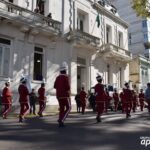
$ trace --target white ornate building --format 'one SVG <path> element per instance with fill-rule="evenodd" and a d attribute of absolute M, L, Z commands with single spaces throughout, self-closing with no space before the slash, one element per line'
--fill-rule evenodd
<path fill-rule="evenodd" d="M 129 67 L 128 63 L 131 59 L 131 54 L 128 50 L 128 24 L 119 18 L 115 8 L 109 5 L 103 6 L 104 5 L 93 0 L 23 0 L 15 0 L 8 2 L 5 0 L 0 0 L 0 86 L 2 87 L 9 76 L 11 79 L 11 85 L 13 90 L 14 96 L 13 100 L 14 104 L 18 104 L 18 95 L 17 90 L 21 73 L 28 74 L 31 78 L 32 87 L 37 90 L 39 88 L 42 78 L 45 78 L 47 83 L 46 86 L 49 104 L 57 104 L 57 101 L 55 97 L 55 91 L 53 88 L 54 81 L 59 72 L 59 65 L 65 60 L 69 66 L 69 73 L 71 80 L 71 88 L 72 100 L 74 96 L 80 88 L 82 82 L 84 82 L 86 86 L 86 90 L 89 90 L 96 82 L 95 78 L 97 72 L 102 73 L 104 80 L 104 84 L 110 84 L 120 89 L 123 86 L 124 82 L 129 80 Z M 52 18 L 46 16 L 51 13 Z M 34 8 L 39 8 L 39 12 L 38 10 Z M 98 28 L 98 22 L 100 23 Z"/>
<path fill-rule="evenodd" d="M 129 48 L 133 55 L 133 61 L 129 64 L 131 64 L 130 74 L 130 79 L 133 83 L 134 87 L 136 87 L 138 91 L 140 88 L 144 88 L 144 90 L 147 86 L 147 82 L 150 82 L 150 38 L 150 19 L 148 18 L 144 18 L 137 16 L 137 15 L 134 9 L 133 11 L 132 4 L 132 0 L 110 0 L 116 7 L 121 18 L 123 18 L 129 25 L 128 31 L 129 43 Z"/>

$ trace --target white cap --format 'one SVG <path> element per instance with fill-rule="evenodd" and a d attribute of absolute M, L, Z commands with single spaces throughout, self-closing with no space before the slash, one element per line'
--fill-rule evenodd
<path fill-rule="evenodd" d="M 102 79 L 102 77 L 98 72 L 96 78 L 98 80 Z"/>
<path fill-rule="evenodd" d="M 22 73 L 20 81 L 21 83 L 28 80 L 26 78 Z"/>
<path fill-rule="evenodd" d="M 65 62 L 63 62 L 60 68 L 60 71 L 63 71 L 68 70 L 68 64 Z"/>
<path fill-rule="evenodd" d="M 4 83 L 9 84 L 10 84 L 10 78 L 8 78 L 8 80 Z"/>
<path fill-rule="evenodd" d="M 129 83 L 127 82 L 125 82 L 124 84 L 125 90 L 128 86 L 129 88 Z"/>
<path fill-rule="evenodd" d="M 125 82 L 124 85 L 129 85 L 129 83 L 127 82 Z"/>
<path fill-rule="evenodd" d="M 84 88 L 85 87 L 85 83 L 82 83 L 81 87 Z"/>
<path fill-rule="evenodd" d="M 21 83 L 27 80 L 25 77 L 22 77 L 20 80 Z"/>
<path fill-rule="evenodd" d="M 46 83 L 45 78 L 43 78 L 42 83 L 46 84 L 44 83 Z"/>

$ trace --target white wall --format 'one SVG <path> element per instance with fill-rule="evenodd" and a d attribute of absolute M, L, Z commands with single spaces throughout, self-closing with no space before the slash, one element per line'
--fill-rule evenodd
<path fill-rule="evenodd" d="M 92 55 L 96 53 L 96 49 L 94 48 L 89 50 L 88 45 L 85 44 L 85 47 L 80 48 L 73 46 L 76 44 L 72 42 L 67 42 L 66 39 L 61 38 L 60 35 L 51 35 L 40 33 L 34 36 L 29 32 L 25 33 L 21 32 L 19 25 L 10 24 L 6 22 L 0 23 L 0 35 L 4 38 L 6 37 L 12 41 L 11 57 L 10 76 L 12 80 L 12 84 L 14 96 L 14 100 L 17 104 L 18 100 L 17 88 L 19 84 L 19 80 L 22 73 L 30 74 L 32 81 L 32 86 L 37 90 L 39 87 L 41 82 L 33 80 L 33 67 L 34 51 L 34 47 L 38 46 L 44 49 L 44 65 L 43 63 L 44 70 L 44 76 L 47 82 L 46 86 L 47 92 L 49 96 L 49 104 L 56 104 L 55 91 L 53 87 L 54 82 L 56 77 L 59 73 L 59 67 L 62 62 L 65 61 L 69 64 L 69 75 L 71 79 L 71 91 L 73 95 L 76 94 L 77 88 L 77 57 L 86 58 L 86 63 L 84 79 L 87 87 L 85 88 L 88 89 L 96 84 L 96 73 L 98 72 L 102 74 L 104 78 L 104 83 L 106 84 L 108 83 L 107 78 L 108 75 L 107 70 L 107 66 L 108 62 L 99 57 L 98 56 L 91 66 L 91 61 Z M 96 23 L 97 11 L 93 9 L 90 2 L 85 0 L 80 1 L 78 0 L 75 3 L 75 27 L 76 29 L 77 13 L 77 9 L 80 9 L 88 16 L 87 19 L 85 31 L 90 34 L 97 37 L 101 38 L 101 27 L 98 28 Z M 104 22 L 112 27 L 112 43 L 117 45 L 115 37 L 118 31 L 120 31 L 123 33 L 124 43 L 124 49 L 128 49 L 128 45 L 126 41 L 127 37 L 127 29 L 120 24 L 115 22 L 108 16 L 104 18 Z M 51 0 L 46 3 L 46 15 L 50 12 L 52 13 L 52 18 L 60 21 L 62 20 L 61 15 L 62 11 L 61 7 L 62 3 L 58 0 Z M 69 19 L 70 15 L 69 11 L 70 9 L 70 5 L 69 0 L 65 0 L 64 25 L 64 33 L 67 33 L 69 30 L 69 26 L 70 22 Z M 112 83 L 116 82 L 115 72 L 118 66 L 114 64 L 110 64 L 110 74 Z M 126 67 L 124 73 L 125 80 L 129 81 L 128 80 L 128 67 Z M 0 78 L 0 86 L 3 87 L 6 78 Z M 18 1 L 19 6 L 25 6 L 25 1 Z M 72 29 L 73 27 L 73 15 L 72 17 Z M 35 6 L 35 0 L 34 2 L 34 8 Z M 30 10 L 32 7 L 30 4 Z M 124 65 L 121 66 L 124 67 Z"/>

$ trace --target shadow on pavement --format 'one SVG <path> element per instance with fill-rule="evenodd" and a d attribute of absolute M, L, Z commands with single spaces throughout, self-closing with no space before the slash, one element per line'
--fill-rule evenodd
<path fill-rule="evenodd" d="M 118 114 L 118 115 L 114 114 L 104 115 L 102 123 L 97 124 L 95 120 L 95 116 L 92 112 L 84 115 L 76 114 L 70 114 L 66 122 L 67 126 L 63 128 L 59 128 L 57 124 L 57 116 L 48 116 L 41 118 L 36 117 L 34 118 L 29 118 L 25 120 L 25 123 L 21 124 L 14 119 L 6 120 L 0 120 L 0 145 L 4 148 L 0 150 L 42 150 L 40 149 L 47 150 L 133 150 L 131 149 L 138 150 L 144 150 L 144 148 L 147 150 L 146 147 L 140 145 L 140 136 L 150 136 L 150 124 L 149 120 L 150 116 L 146 114 L 137 114 L 139 115 L 134 114 L 132 119 L 125 119 L 123 115 Z"/>

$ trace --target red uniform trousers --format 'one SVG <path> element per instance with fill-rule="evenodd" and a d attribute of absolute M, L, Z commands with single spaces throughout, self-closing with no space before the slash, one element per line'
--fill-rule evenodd
<path fill-rule="evenodd" d="M 2 112 L 3 118 L 6 118 L 11 109 L 11 104 L 7 103 L 6 103 L 2 105 L 4 106 L 4 108 Z"/>
<path fill-rule="evenodd" d="M 20 113 L 20 117 L 24 118 L 27 113 L 29 109 L 29 104 L 26 102 L 27 103 L 23 102 L 25 103 L 20 103 L 20 108 L 21 106 Z"/>
<path fill-rule="evenodd" d="M 132 108 L 133 112 L 135 112 L 137 105 L 137 101 L 132 101 Z"/>
<path fill-rule="evenodd" d="M 132 103 L 127 101 L 126 103 L 125 101 L 125 110 L 126 114 L 130 114 L 132 106 Z"/>
<path fill-rule="evenodd" d="M 43 112 L 46 106 L 46 102 L 44 101 L 39 101 L 39 110 L 38 114 L 41 115 L 42 115 Z"/>
<path fill-rule="evenodd" d="M 85 113 L 86 101 L 81 101 L 82 113 L 83 115 Z"/>
<path fill-rule="evenodd" d="M 68 115 L 71 109 L 71 105 L 70 98 L 69 97 L 66 97 L 62 98 L 58 98 L 59 108 L 60 112 L 59 113 L 59 120 L 58 121 L 64 122 L 64 121 Z"/>
<path fill-rule="evenodd" d="M 142 112 L 144 107 L 144 102 L 145 98 L 144 97 L 144 93 L 139 93 L 139 98 L 140 108 Z"/>
<path fill-rule="evenodd" d="M 123 100 L 121 100 L 122 106 L 122 113 L 124 113 L 126 109 L 126 102 Z"/>
<path fill-rule="evenodd" d="M 117 111 L 118 110 L 118 106 L 119 102 L 118 100 L 114 100 L 115 111 Z"/>
<path fill-rule="evenodd" d="M 108 108 L 110 104 L 110 99 L 106 99 L 105 104 L 105 112 L 109 111 L 108 110 Z"/>
<path fill-rule="evenodd" d="M 105 107 L 105 101 L 98 101 L 96 102 L 97 108 L 97 117 L 99 117 L 103 114 Z"/>
<path fill-rule="evenodd" d="M 144 99 L 142 97 L 140 100 L 139 98 L 140 106 L 141 111 L 143 111 L 144 105 Z"/>

